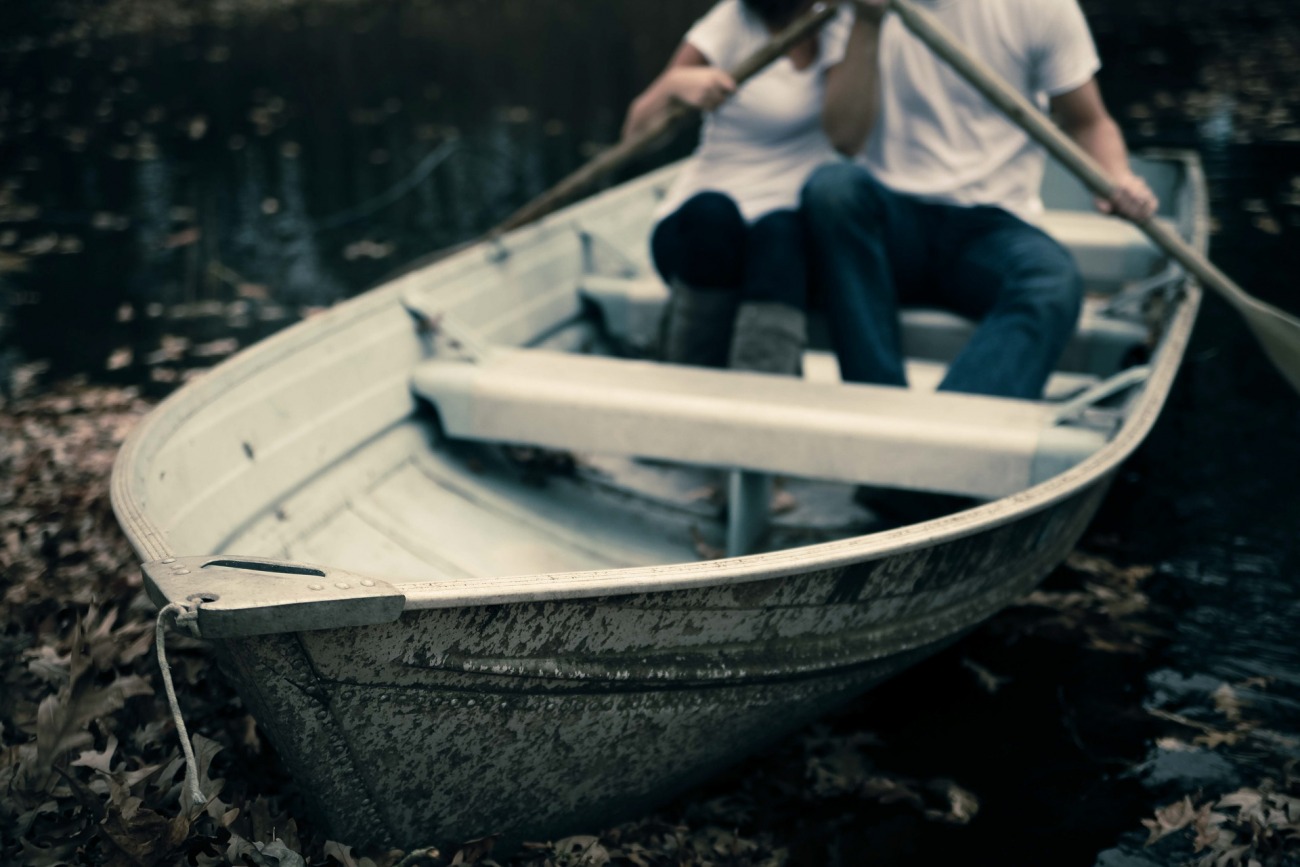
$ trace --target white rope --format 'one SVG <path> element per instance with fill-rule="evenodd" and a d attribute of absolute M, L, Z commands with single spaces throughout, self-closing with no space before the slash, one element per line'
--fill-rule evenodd
<path fill-rule="evenodd" d="M 206 801 L 198 782 L 197 764 L 187 729 L 181 713 L 165 649 L 165 638 L 168 615 L 173 616 L 176 626 L 185 625 L 192 633 L 197 620 L 197 609 L 177 603 L 170 603 L 160 610 L 156 622 L 156 650 L 167 696 L 174 722 L 180 738 L 186 766 L 185 783 L 191 803 L 195 806 L 202 806 Z"/>

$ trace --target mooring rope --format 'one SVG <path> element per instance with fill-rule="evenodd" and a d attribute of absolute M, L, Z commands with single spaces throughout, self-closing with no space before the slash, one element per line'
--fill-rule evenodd
<path fill-rule="evenodd" d="M 170 603 L 160 610 L 156 622 L 156 649 L 165 689 L 174 722 L 180 738 L 186 766 L 185 784 L 191 803 L 195 806 L 202 806 L 206 800 L 199 786 L 197 764 L 188 732 L 181 713 L 165 648 L 165 639 L 168 617 L 171 616 L 176 627 L 184 626 L 193 634 L 197 623 L 197 608 L 176 603 Z"/>

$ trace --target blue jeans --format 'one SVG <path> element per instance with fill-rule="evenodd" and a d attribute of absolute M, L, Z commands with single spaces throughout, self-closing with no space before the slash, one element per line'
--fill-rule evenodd
<path fill-rule="evenodd" d="M 656 226 L 650 243 L 656 268 L 667 283 L 678 280 L 694 288 L 739 292 L 738 300 L 783 303 L 802 310 L 806 305 L 808 271 L 804 222 L 795 210 L 778 210 L 762 216 L 751 225 L 747 224 L 734 200 L 720 192 L 708 191 L 696 194 Z"/>
<path fill-rule="evenodd" d="M 993 396 L 1037 399 L 1075 328 L 1082 301 L 1082 278 L 1069 252 L 1047 234 L 999 207 L 939 204 L 889 190 L 859 165 L 836 163 L 817 169 L 804 188 L 802 206 L 807 220 L 813 279 L 826 300 L 828 319 L 843 378 L 853 382 L 906 386 L 899 325 L 899 305 L 943 307 L 979 323 L 974 335 L 951 364 L 940 389 Z"/>

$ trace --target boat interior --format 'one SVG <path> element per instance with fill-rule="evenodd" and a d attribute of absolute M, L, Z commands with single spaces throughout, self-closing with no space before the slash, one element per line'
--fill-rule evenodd
<path fill-rule="evenodd" d="M 977 502 L 1008 496 L 1057 475 L 1105 447 L 1123 425 L 1158 357 L 1162 334 L 1180 293 L 1182 273 L 1136 227 L 1094 212 L 1091 195 L 1054 165 L 1044 182 L 1045 228 L 1074 252 L 1088 290 L 1079 328 L 1039 402 L 938 393 L 933 390 L 974 325 L 942 310 L 907 309 L 903 322 L 909 389 L 842 384 L 824 331 L 814 327 L 801 378 L 667 365 L 652 358 L 668 291 L 650 265 L 647 240 L 653 208 L 671 181 L 674 166 L 618 187 L 528 229 L 407 274 L 231 362 L 251 392 L 234 410 L 195 409 L 187 423 L 197 429 L 162 443 L 156 465 L 183 478 L 145 480 L 147 509 L 180 554 L 233 553 L 310 563 L 409 582 L 651 566 L 770 551 L 858 536 L 880 527 L 880 516 L 853 498 L 859 485 L 955 495 Z M 1187 163 L 1152 157 L 1137 164 L 1162 200 L 1161 217 L 1192 238 L 1198 209 Z M 180 452 L 207 438 L 215 449 L 243 452 L 202 471 L 187 466 Z M 199 514 L 225 516 L 200 527 Z M 294 358 L 291 376 L 273 373 Z"/>

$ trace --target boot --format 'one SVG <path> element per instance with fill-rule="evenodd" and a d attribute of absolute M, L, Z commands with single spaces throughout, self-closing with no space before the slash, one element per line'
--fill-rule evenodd
<path fill-rule="evenodd" d="M 804 311 L 783 303 L 750 301 L 739 306 L 732 338 L 728 366 L 733 369 L 783 375 L 800 375 L 802 371 L 802 356 L 807 340 L 807 320 Z"/>
<path fill-rule="evenodd" d="M 664 361 L 675 364 L 715 367 L 725 367 L 738 298 L 733 290 L 696 288 L 674 279 L 671 284 L 672 293 L 668 304 L 663 327 L 662 355 Z"/>

